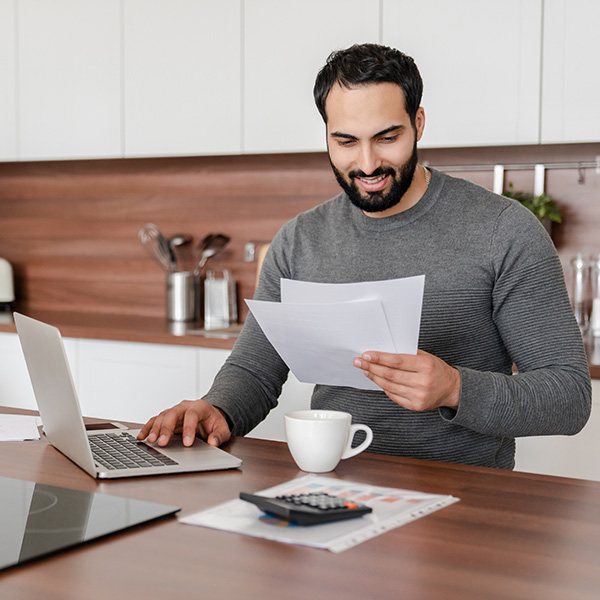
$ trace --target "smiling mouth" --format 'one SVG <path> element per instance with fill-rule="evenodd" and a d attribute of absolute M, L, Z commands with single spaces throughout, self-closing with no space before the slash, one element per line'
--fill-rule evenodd
<path fill-rule="evenodd" d="M 371 177 L 358 177 L 354 178 L 360 182 L 360 186 L 367 192 L 377 192 L 383 190 L 387 184 L 387 181 L 390 175 L 388 174 Z"/>

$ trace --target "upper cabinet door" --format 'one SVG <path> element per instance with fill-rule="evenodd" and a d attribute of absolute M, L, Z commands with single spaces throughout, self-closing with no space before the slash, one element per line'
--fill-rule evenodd
<path fill-rule="evenodd" d="M 124 110 L 125 156 L 217 154 L 234 154 L 241 152 L 241 5 L 239 0 L 124 0 Z"/>
<path fill-rule="evenodd" d="M 118 157 L 121 152 L 120 0 L 19 0 L 18 5 L 18 28 L 19 90 L 20 110 L 19 114 L 20 158 L 25 159 L 41 159 Z"/>
<path fill-rule="evenodd" d="M 596 142 L 600 140 L 600 69 L 598 65 L 600 54 L 600 2 L 596 0 L 544 0 L 544 21 L 542 111 L 542 143 L 582 142 Z"/>
<path fill-rule="evenodd" d="M 316 75 L 332 51 L 362 42 L 377 42 L 379 37 L 379 0 L 245 0 L 244 139 L 244 151 L 248 153 L 314 151 L 322 151 L 326 149 L 324 125 L 314 103 L 312 93 Z"/>
<path fill-rule="evenodd" d="M 424 81 L 423 105 L 426 115 L 425 132 L 420 145 L 424 147 L 445 147 L 539 143 L 539 133 L 541 14 L 541 0 L 459 0 L 452 2 L 440 2 L 436 0 L 383 0 L 383 42 L 404 51 L 415 59 Z"/>
<path fill-rule="evenodd" d="M 17 145 L 16 68 L 15 8 L 15 0 L 0 0 L 0 161 L 11 161 L 17 159 Z"/>

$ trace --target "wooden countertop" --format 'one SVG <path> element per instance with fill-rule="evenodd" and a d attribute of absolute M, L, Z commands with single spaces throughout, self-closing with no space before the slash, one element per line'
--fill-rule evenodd
<path fill-rule="evenodd" d="M 162 318 L 125 315 L 110 315 L 66 312 L 62 311 L 26 311 L 27 315 L 54 325 L 60 329 L 63 337 L 136 342 L 194 346 L 223 349 L 232 349 L 242 326 L 235 326 L 227 330 L 219 330 L 211 332 L 205 332 L 200 324 L 171 323 Z M 0 314 L 0 332 L 16 333 L 16 329 L 11 314 Z M 600 365 L 590 365 L 591 378 L 600 379 Z"/>
<path fill-rule="evenodd" d="M 170 323 L 163 318 L 126 315 L 114 315 L 79 313 L 60 311 L 25 311 L 26 315 L 59 327 L 63 337 L 179 345 L 195 346 L 225 349 L 232 349 L 241 327 L 236 326 L 229 329 L 204 332 L 199 324 Z M 16 329 L 10 312 L 0 316 L 0 332 L 16 333 Z"/>
<path fill-rule="evenodd" d="M 0 573 L 2 598 L 36 599 L 77 600 L 83 598 L 166 597 L 189 598 L 242 598 L 253 600 L 276 596 L 291 600 L 342 598 L 349 600 L 412 598 L 423 600 L 448 600 L 541 598 L 545 600 L 596 599 L 600 588 L 600 483 L 382 455 L 365 452 L 341 463 L 328 477 L 367 484 L 456 496 L 460 501 L 427 516 L 391 530 L 340 554 L 179 523 L 175 517 L 126 531 Z M 75 489 L 179 506 L 186 515 L 234 499 L 243 491 L 253 492 L 288 481 L 302 474 L 295 466 L 285 443 L 235 437 L 224 447 L 243 460 L 242 468 L 230 471 L 134 478 L 102 482 L 91 478 L 43 439 L 25 442 L 3 442 L 0 475 Z"/>

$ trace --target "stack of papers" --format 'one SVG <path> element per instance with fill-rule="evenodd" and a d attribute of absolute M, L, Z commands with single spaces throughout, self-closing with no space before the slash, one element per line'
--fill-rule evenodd
<path fill-rule="evenodd" d="M 342 284 L 324 284 L 281 279 L 281 303 L 252 300 L 245 300 L 269 341 L 299 381 L 317 384 L 354 387 L 360 389 L 381 389 L 365 376 L 362 371 L 353 366 L 353 359 L 368 351 L 394 353 L 417 354 L 425 275 L 400 279 Z"/>
<path fill-rule="evenodd" d="M 272 497 L 287 494 L 319 493 L 323 492 L 353 500 L 370 506 L 374 512 L 359 518 L 310 526 L 298 526 L 263 512 L 253 504 L 237 499 L 191 515 L 178 518 L 181 523 L 201 526 L 273 540 L 285 543 L 305 545 L 325 549 L 338 553 L 348 549 L 397 527 L 425 516 L 459 501 L 457 497 L 375 486 L 309 474 L 263 491 L 261 495 Z"/>
<path fill-rule="evenodd" d="M 40 438 L 38 427 L 41 423 L 40 417 L 21 415 L 0 414 L 0 441 L 20 441 L 38 439 Z"/>

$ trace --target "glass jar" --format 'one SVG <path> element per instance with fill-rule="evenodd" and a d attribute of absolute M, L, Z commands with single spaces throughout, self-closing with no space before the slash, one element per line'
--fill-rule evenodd
<path fill-rule="evenodd" d="M 586 332 L 589 324 L 590 308 L 589 294 L 590 292 L 590 262 L 583 258 L 582 253 L 578 253 L 571 261 L 570 269 L 571 279 L 571 301 L 574 314 L 582 334 Z"/>

